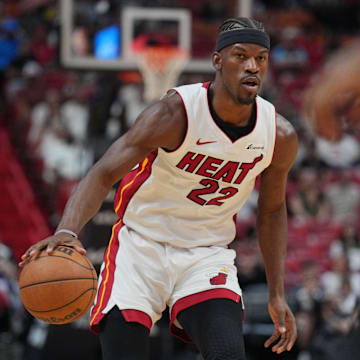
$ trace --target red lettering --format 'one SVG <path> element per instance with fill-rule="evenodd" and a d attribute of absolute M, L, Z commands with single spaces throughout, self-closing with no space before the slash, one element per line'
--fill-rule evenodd
<path fill-rule="evenodd" d="M 261 154 L 260 156 L 256 157 L 252 163 L 242 163 L 240 166 L 241 171 L 238 177 L 235 181 L 234 183 L 236 184 L 240 184 L 244 179 L 250 170 L 255 166 L 257 162 L 261 161 L 263 159 L 263 155 Z"/>
<path fill-rule="evenodd" d="M 228 198 L 233 197 L 238 191 L 238 189 L 237 188 L 229 187 L 225 187 L 227 188 L 223 188 L 218 192 L 225 195 L 224 196 L 220 196 L 212 199 L 205 204 L 208 205 L 214 205 L 221 206 L 223 203 L 224 202 L 219 200 L 224 200 Z"/>
<path fill-rule="evenodd" d="M 219 186 L 217 182 L 217 181 L 210 179 L 202 179 L 199 183 L 205 187 L 198 189 L 196 189 L 192 190 L 187 196 L 189 199 L 197 203 L 202 206 L 206 204 L 206 200 L 205 200 L 199 196 L 203 195 L 215 193 L 218 190 Z"/>
<path fill-rule="evenodd" d="M 238 168 L 239 164 L 238 162 L 230 161 L 228 162 L 214 174 L 213 179 L 218 180 L 222 179 L 222 181 L 226 182 L 231 183 L 236 172 Z"/>
<path fill-rule="evenodd" d="M 218 165 L 219 165 L 224 161 L 222 160 L 208 156 L 196 173 L 197 174 L 201 176 L 212 177 L 212 173 L 208 172 L 217 170 Z"/>
<path fill-rule="evenodd" d="M 196 154 L 196 156 L 194 158 L 195 153 L 191 152 L 188 152 L 176 166 L 180 169 L 182 169 L 188 172 L 192 173 L 200 163 L 203 159 L 206 156 L 201 154 Z"/>

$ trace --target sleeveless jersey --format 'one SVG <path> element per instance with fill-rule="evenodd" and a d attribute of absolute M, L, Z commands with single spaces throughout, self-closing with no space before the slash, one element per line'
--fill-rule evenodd
<path fill-rule="evenodd" d="M 183 248 L 218 245 L 225 246 L 234 240 L 236 232 L 234 218 L 253 190 L 256 178 L 272 162 L 276 133 L 275 109 L 273 105 L 260 97 L 256 96 L 256 110 L 257 116 L 255 126 L 252 132 L 233 141 L 216 124 L 210 113 L 207 93 L 210 83 L 179 86 L 175 89 L 182 99 L 187 118 L 187 131 L 182 144 L 175 150 L 170 152 L 160 148 L 148 155 L 142 162 L 123 178 L 115 198 L 115 210 L 125 225 L 145 238 Z"/>

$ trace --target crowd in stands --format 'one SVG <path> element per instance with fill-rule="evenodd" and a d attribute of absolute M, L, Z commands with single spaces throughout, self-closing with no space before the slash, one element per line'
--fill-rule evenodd
<path fill-rule="evenodd" d="M 359 134 L 349 133 L 338 143 L 331 143 L 314 137 L 304 121 L 305 115 L 303 111 L 304 91 L 315 78 L 325 59 L 336 50 L 360 44 L 360 6 L 358 1 L 296 0 L 279 0 L 267 1 L 255 0 L 253 6 L 253 16 L 264 22 L 272 40 L 271 65 L 261 95 L 275 104 L 277 111 L 289 120 L 297 130 L 300 142 L 298 157 L 289 177 L 288 190 L 289 240 L 286 268 L 286 282 L 290 303 L 296 314 L 299 333 L 294 359 L 303 360 L 335 359 L 343 337 L 356 325 L 360 296 L 360 166 Z M 0 113 L 22 166 L 39 200 L 39 205 L 51 228 L 55 226 L 72 188 L 112 142 L 133 124 L 136 117 L 146 104 L 142 97 L 143 85 L 136 74 L 128 72 L 73 71 L 62 67 L 59 60 L 59 10 L 57 1 L 27 1 L 5 0 L 0 3 Z M 233 245 L 239 256 L 237 261 L 240 285 L 244 288 L 248 326 L 245 330 L 251 344 L 252 322 L 270 324 L 266 310 L 266 295 L 264 267 L 256 240 L 255 223 L 257 194 L 255 190 L 246 205 L 237 216 L 237 238 Z M 5 345 L 15 340 L 24 347 L 38 349 L 30 343 L 41 344 L 42 325 L 30 321 L 21 308 L 16 285 L 16 271 L 10 248 L 3 246 L 0 232 L 0 355 L 7 359 L 26 359 Z M 217 27 L 223 19 L 234 14 L 237 1 L 139 0 L 121 1 L 121 6 L 127 5 L 176 7 L 183 6 L 191 9 L 194 17 L 192 52 L 199 58 L 208 56 L 212 49 Z M 76 1 L 81 9 L 83 22 L 101 24 L 91 11 L 90 1 Z M 179 84 L 211 80 L 212 74 L 182 74 Z M 108 4 L 107 13 L 112 20 L 119 9 L 116 1 L 97 1 L 98 5 Z M 263 316 L 252 311 L 254 294 L 262 294 Z M 350 104 L 349 116 L 360 117 L 360 103 Z M 267 336 L 267 327 L 263 327 L 258 336 Z M 257 359 L 250 352 L 249 359 Z"/>

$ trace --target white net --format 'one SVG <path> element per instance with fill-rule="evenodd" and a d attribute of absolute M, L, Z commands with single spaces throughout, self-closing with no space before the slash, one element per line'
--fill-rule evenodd
<path fill-rule="evenodd" d="M 143 77 L 144 85 L 144 97 L 145 101 L 150 102 L 160 98 L 164 95 L 167 90 L 175 86 L 178 78 L 185 66 L 189 58 L 189 56 L 187 52 L 176 47 L 147 47 L 137 52 L 137 57 L 138 65 Z"/>

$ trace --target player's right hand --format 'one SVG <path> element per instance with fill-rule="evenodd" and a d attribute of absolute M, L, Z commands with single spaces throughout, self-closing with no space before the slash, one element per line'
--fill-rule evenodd
<path fill-rule="evenodd" d="M 72 247 L 81 254 L 84 255 L 87 253 L 80 241 L 76 238 L 66 233 L 59 233 L 59 234 L 48 237 L 31 246 L 21 257 L 21 261 L 18 265 L 22 267 L 28 262 L 33 259 L 36 259 L 39 255 L 41 251 L 46 250 L 47 254 L 53 252 L 56 247 L 61 245 L 66 246 Z"/>

